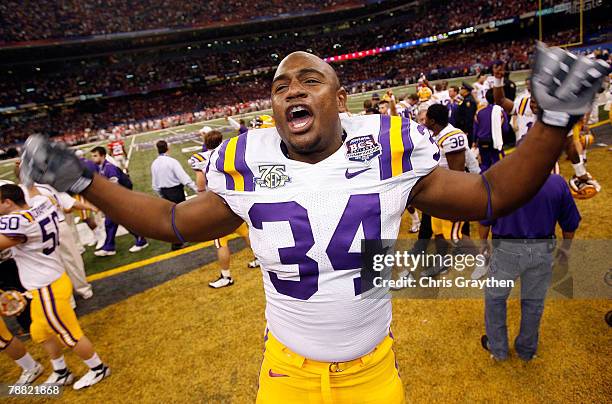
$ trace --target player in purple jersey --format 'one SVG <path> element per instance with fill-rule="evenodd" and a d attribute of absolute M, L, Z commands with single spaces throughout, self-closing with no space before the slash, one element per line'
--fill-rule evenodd
<path fill-rule="evenodd" d="M 267 299 L 266 314 L 270 331 L 266 336 L 266 348 L 259 380 L 258 403 L 318 401 L 402 403 L 406 400 L 391 347 L 393 343 L 388 327 L 391 321 L 390 300 L 361 298 L 361 281 L 357 276 L 361 263 L 360 253 L 349 251 L 359 229 L 363 229 L 359 239 L 380 240 L 384 234 L 396 239 L 406 202 L 433 216 L 450 220 L 478 220 L 506 215 L 530 199 L 545 182 L 563 148 L 568 127 L 584 113 L 610 66 L 571 55 L 559 48 L 537 47 L 532 85 L 542 113 L 521 147 L 482 175 L 453 171 L 435 166 L 441 153 L 426 129 L 400 117 L 372 116 L 340 118 L 339 111 L 346 109 L 347 95 L 331 65 L 307 52 L 293 52 L 279 64 L 272 83 L 271 96 L 276 128 L 265 129 L 261 136 L 242 135 L 225 141 L 213 154 L 209 174 L 212 190 L 177 205 L 162 199 L 128 190 L 85 170 L 70 151 L 39 136 L 29 138 L 24 148 L 24 176 L 31 181 L 49 182 L 58 189 L 81 192 L 117 222 L 147 236 L 170 242 L 211 240 L 229 233 L 248 220 L 255 254 L 261 259 Z M 308 182 L 317 181 L 317 188 Z"/>

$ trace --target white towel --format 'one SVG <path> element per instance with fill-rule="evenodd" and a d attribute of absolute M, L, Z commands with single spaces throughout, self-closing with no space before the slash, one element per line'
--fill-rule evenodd
<path fill-rule="evenodd" d="M 491 128 L 492 132 L 493 148 L 497 150 L 501 151 L 503 147 L 502 125 L 503 109 L 498 105 L 494 105 L 491 114 Z"/>

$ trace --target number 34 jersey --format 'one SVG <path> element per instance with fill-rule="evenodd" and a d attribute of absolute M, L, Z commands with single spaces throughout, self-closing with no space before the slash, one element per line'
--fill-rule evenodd
<path fill-rule="evenodd" d="M 266 317 L 269 329 L 278 340 L 297 353 L 313 360 L 334 362 L 352 360 L 368 353 L 388 335 L 391 319 L 391 303 L 389 299 L 362 299 L 360 290 L 361 240 L 397 239 L 402 214 L 412 188 L 418 180 L 436 167 L 440 156 L 439 149 L 426 129 L 412 121 L 398 117 L 371 115 L 342 118 L 343 144 L 335 153 L 315 165 L 288 159 L 281 149 L 281 139 L 275 128 L 255 130 L 225 141 L 211 156 L 208 175 L 209 188 L 222 197 L 233 211 L 247 222 L 252 248 L 261 265 L 267 302 Z"/>
<path fill-rule="evenodd" d="M 29 199 L 30 209 L 11 213 L 0 217 L 0 233 L 8 237 L 22 241 L 12 248 L 14 258 L 16 262 L 21 283 L 28 290 L 38 289 L 48 285 L 59 278 L 64 271 L 57 248 L 59 243 L 58 215 L 56 206 L 49 197 L 38 195 Z"/>

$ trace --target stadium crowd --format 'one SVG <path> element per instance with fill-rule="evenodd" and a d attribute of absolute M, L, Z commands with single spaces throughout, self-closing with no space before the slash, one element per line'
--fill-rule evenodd
<path fill-rule="evenodd" d="M 427 16 L 405 10 L 381 21 L 359 20 L 351 28 L 322 33 L 322 28 L 301 34 L 290 32 L 263 38 L 241 38 L 220 43 L 200 43 L 152 53 L 148 50 L 143 53 L 124 53 L 80 60 L 71 60 L 22 68 L 8 69 L 4 71 L 11 79 L 0 82 L 0 106 L 34 102 L 39 103 L 59 100 L 86 94 L 101 94 L 106 95 L 118 92 L 134 93 L 155 91 L 163 88 L 174 87 L 210 76 L 222 77 L 244 71 L 274 66 L 290 49 L 304 49 L 322 57 L 373 48 L 439 33 L 448 29 L 443 1 L 439 3 L 439 18 L 427 18 L 428 24 L 419 23 Z M 522 2 L 518 2 L 513 10 L 524 11 L 530 8 Z M 453 23 L 463 26 L 470 25 L 469 19 L 459 18 Z M 490 2 L 480 2 L 482 8 L 491 8 Z M 503 13 L 489 18 L 503 18 Z M 547 38 L 547 42 L 554 43 L 555 38 Z M 504 7 L 500 11 L 509 12 Z M 565 39 L 556 41 L 566 43 Z"/>
<path fill-rule="evenodd" d="M 212 86 L 193 86 L 145 95 L 113 98 L 106 101 L 98 101 L 98 111 L 88 111 L 78 107 L 58 109 L 53 113 L 46 115 L 21 114 L 12 119 L 0 120 L 0 128 L 2 132 L 1 145 L 20 144 L 30 133 L 47 133 L 53 136 L 59 136 L 69 144 L 81 143 L 93 136 L 120 130 L 125 133 L 134 133 L 258 110 L 269 107 L 270 76 L 262 75 L 239 81 L 228 81 Z M 349 61 L 334 65 L 348 92 L 353 93 L 391 86 L 415 83 L 423 73 L 430 79 L 436 79 L 469 75 L 488 68 L 495 60 L 504 60 L 513 71 L 527 67 L 534 42 L 528 39 L 499 42 L 489 42 L 484 39 L 472 39 L 465 41 L 453 41 L 434 47 L 427 47 L 386 53 L 360 60 Z"/>
<path fill-rule="evenodd" d="M 139 31 L 168 28 L 200 27 L 216 23 L 233 23 L 278 16 L 285 16 L 296 12 L 300 13 L 335 9 L 340 7 L 359 6 L 366 2 L 357 0 L 303 0 L 288 3 L 278 0 L 258 1 L 255 9 L 241 0 L 218 0 L 203 2 L 158 0 L 148 1 L 138 1 L 118 0 L 89 2 L 85 3 L 74 0 L 64 1 L 58 6 L 51 2 L 43 2 L 37 6 L 37 12 L 28 12 L 19 1 L 10 0 L 0 3 L 0 43 L 8 43 Z M 468 2 L 442 1 L 427 5 L 430 13 L 443 17 L 433 21 L 429 19 L 414 34 L 430 35 L 446 30 L 508 17 L 537 9 L 537 2 L 526 0 L 477 0 Z M 543 1 L 543 8 L 553 2 Z"/>
<path fill-rule="evenodd" d="M 255 6 L 243 0 L 217 0 L 202 2 L 183 0 L 119 0 L 82 2 L 77 0 L 71 0 L 60 2 L 37 2 L 35 11 L 23 6 L 23 2 L 16 0 L 8 0 L 0 3 L 0 43 L 7 43 L 47 39 L 107 34 L 168 28 L 199 27 L 217 23 L 232 23 L 267 17 L 275 17 L 300 10 L 310 12 L 333 9 L 342 6 L 356 6 L 363 5 L 363 1 L 355 0 L 302 0 L 291 2 L 276 0 L 258 1 Z"/>

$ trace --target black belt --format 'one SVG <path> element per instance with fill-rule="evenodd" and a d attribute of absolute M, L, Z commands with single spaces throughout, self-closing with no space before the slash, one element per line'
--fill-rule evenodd
<path fill-rule="evenodd" d="M 170 187 L 165 187 L 159 188 L 162 190 L 174 190 L 179 189 L 183 190 L 183 184 L 178 184 L 178 185 Z"/>
<path fill-rule="evenodd" d="M 506 241 L 524 243 L 524 244 L 541 242 L 543 240 L 553 240 L 555 239 L 555 235 L 551 235 L 534 238 L 529 238 L 517 236 L 505 236 L 493 234 L 492 237 L 494 239 L 498 239 Z"/>
<path fill-rule="evenodd" d="M 498 247 L 502 241 L 505 243 L 509 243 L 519 245 L 537 245 L 546 246 L 552 252 L 555 248 L 556 244 L 556 240 L 554 235 L 537 238 L 523 238 L 510 236 L 510 237 L 496 235 L 492 235 L 493 241 L 492 243 L 494 247 Z"/>

